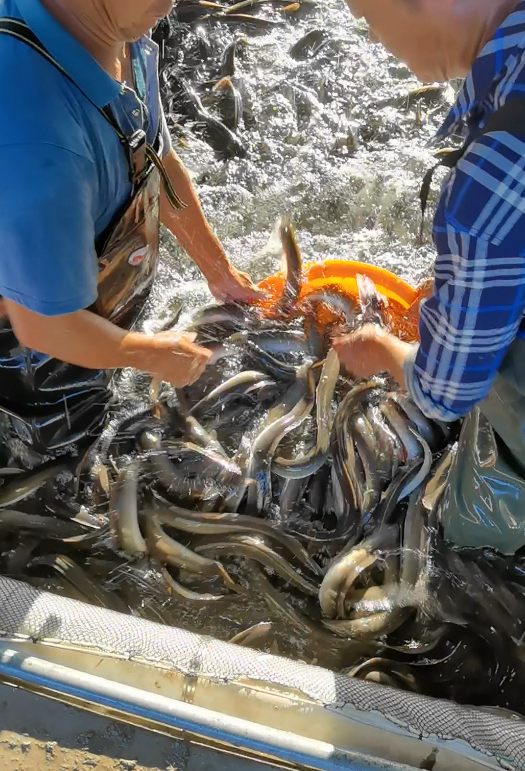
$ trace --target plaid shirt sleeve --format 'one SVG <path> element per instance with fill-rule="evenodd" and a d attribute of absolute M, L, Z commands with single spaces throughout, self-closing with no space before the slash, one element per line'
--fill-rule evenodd
<path fill-rule="evenodd" d="M 425 414 L 431 418 L 452 421 L 466 414 L 488 394 L 506 352 L 520 331 L 525 309 L 525 139 L 501 131 L 483 136 L 471 145 L 466 154 L 445 181 L 434 225 L 434 238 L 438 253 L 435 268 L 435 293 L 421 306 L 420 325 L 420 341 L 406 361 L 405 375 L 409 392 Z"/>

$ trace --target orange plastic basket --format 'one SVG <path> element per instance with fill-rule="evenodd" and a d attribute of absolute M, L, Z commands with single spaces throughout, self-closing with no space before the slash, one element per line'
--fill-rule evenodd
<path fill-rule="evenodd" d="M 354 261 L 328 260 L 322 263 L 308 263 L 303 266 L 303 273 L 300 300 L 304 300 L 312 293 L 325 289 L 332 289 L 356 301 L 358 294 L 356 275 L 367 275 L 374 283 L 379 292 L 388 299 L 387 320 L 393 332 L 408 341 L 418 340 L 417 315 L 411 309 L 418 298 L 416 289 L 392 273 L 376 266 Z M 267 297 L 261 305 L 263 312 L 271 316 L 283 291 L 284 283 L 284 273 L 278 273 L 267 278 L 258 285 L 267 292 Z M 330 324 L 338 317 L 324 306 L 318 316 L 318 321 L 323 324 Z"/>

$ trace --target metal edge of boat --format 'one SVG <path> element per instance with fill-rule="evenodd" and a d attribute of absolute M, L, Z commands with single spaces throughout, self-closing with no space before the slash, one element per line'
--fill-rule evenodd
<path fill-rule="evenodd" d="M 87 710 L 245 757 L 263 760 L 289 768 L 318 769 L 322 771 L 405 771 L 416 768 L 431 768 L 435 771 L 501 768 L 502 755 L 460 738 L 479 723 L 479 731 L 504 737 L 516 730 L 516 720 L 503 714 L 490 714 L 368 683 L 353 681 L 325 670 L 127 616 L 41 592 L 21 583 L 0 577 L 0 680 Z M 423 731 L 421 717 L 427 712 L 429 717 Z M 510 763 L 509 768 L 525 768 Z"/>

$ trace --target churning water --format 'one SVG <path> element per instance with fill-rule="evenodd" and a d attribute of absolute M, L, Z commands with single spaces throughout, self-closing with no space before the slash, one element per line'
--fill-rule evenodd
<path fill-rule="evenodd" d="M 207 216 L 235 265 L 259 280 L 280 268 L 280 258 L 266 246 L 277 216 L 288 212 L 295 223 L 305 260 L 352 259 L 377 264 L 414 283 L 431 271 L 433 251 L 428 225 L 423 245 L 418 242 L 420 215 L 418 194 L 422 176 L 433 160 L 428 145 L 455 96 L 451 87 L 431 92 L 429 99 L 409 95 L 420 85 L 407 68 L 378 45 L 369 43 L 366 23 L 353 18 L 342 1 L 325 0 L 301 21 L 289 22 L 267 34 L 248 35 L 244 29 L 202 26 L 217 56 L 194 70 L 193 83 L 208 79 L 224 48 L 237 35 L 248 40 L 242 56 L 238 56 L 237 73 L 252 101 L 253 128 L 240 130 L 249 151 L 245 159 L 218 160 L 211 147 L 188 132 L 172 140 L 193 177 Z M 182 299 L 186 308 L 210 299 L 199 272 L 170 238 L 165 237 L 158 283 L 151 304 L 150 318 L 160 318 Z M 314 58 L 298 62 L 288 55 L 292 45 L 311 29 L 323 29 L 331 39 Z"/>

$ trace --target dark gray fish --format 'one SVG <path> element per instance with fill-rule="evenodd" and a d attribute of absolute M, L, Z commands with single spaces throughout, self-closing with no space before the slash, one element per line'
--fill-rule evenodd
<path fill-rule="evenodd" d="M 370 431 L 371 428 L 363 414 L 355 414 L 350 418 L 349 425 L 356 449 L 359 455 L 364 472 L 365 478 L 365 486 L 363 492 L 361 511 L 362 517 L 368 518 L 375 509 L 379 502 L 381 497 L 382 481 L 377 461 L 377 448 L 374 447 L 373 438 Z"/>
<path fill-rule="evenodd" d="M 205 497 L 217 486 L 222 487 L 230 486 L 241 479 L 242 475 L 241 469 L 226 457 L 206 448 L 187 442 L 167 445 L 163 445 L 160 435 L 153 432 L 144 432 L 140 438 L 140 446 L 145 450 L 149 451 L 148 458 L 160 482 L 167 491 L 174 490 L 182 494 L 183 490 L 188 494 Z M 169 456 L 178 458 L 178 464 L 173 463 Z"/>
<path fill-rule="evenodd" d="M 310 360 L 294 371 L 296 374 L 295 381 L 292 385 L 286 384 L 288 386 L 281 399 L 269 409 L 268 414 L 261 426 L 261 430 L 283 417 L 291 411 L 304 396 L 311 387 L 315 388 L 315 383 L 311 380 L 313 367 Z"/>
<path fill-rule="evenodd" d="M 113 527 L 116 532 L 118 544 L 120 549 L 133 557 L 141 556 L 147 553 L 147 546 L 140 529 L 138 511 L 138 479 L 140 467 L 140 461 L 134 460 L 121 470 L 113 487 L 110 502 L 110 518 L 113 522 Z"/>
<path fill-rule="evenodd" d="M 150 451 L 149 456 L 149 460 L 152 465 L 159 480 L 164 487 L 169 490 L 176 479 L 176 472 L 174 467 L 167 455 L 163 447 L 161 434 L 157 432 L 147 431 L 142 434 L 139 439 L 139 445 L 143 450 Z"/>
<path fill-rule="evenodd" d="M 233 583 L 223 566 L 218 562 L 201 556 L 174 540 L 162 529 L 156 511 L 150 510 L 145 520 L 146 536 L 150 554 L 163 564 L 167 564 L 192 573 L 208 576 L 221 576 L 225 581 L 227 585 L 231 587 Z"/>
<path fill-rule="evenodd" d="M 311 511 L 314 519 L 321 518 L 323 513 L 327 508 L 327 503 L 328 489 L 331 472 L 330 466 L 326 463 L 314 476 L 309 479 L 309 485 L 306 498 L 307 506 Z"/>
<path fill-rule="evenodd" d="M 294 60 L 305 60 L 313 58 L 328 42 L 328 37 L 327 33 L 320 29 L 316 29 L 310 31 L 294 44 L 288 53 Z"/>
<path fill-rule="evenodd" d="M 190 409 L 190 415 L 198 416 L 215 404 L 220 403 L 220 399 L 224 396 L 230 394 L 243 394 L 251 387 L 258 383 L 267 382 L 268 378 L 265 373 L 257 371 L 244 371 L 232 377 L 209 392 L 196 404 Z"/>
<path fill-rule="evenodd" d="M 411 463 L 415 462 L 423 457 L 423 445 L 410 430 L 405 414 L 401 413 L 396 403 L 391 400 L 384 400 L 379 404 L 379 408 L 390 425 L 399 437 L 405 449 L 407 461 Z"/>
<path fill-rule="evenodd" d="M 249 535 L 242 533 L 229 534 L 220 541 L 214 540 L 197 545 L 195 549 L 197 554 L 211 555 L 239 556 L 254 560 L 272 570 L 283 579 L 303 592 L 312 596 L 317 596 L 319 588 L 296 571 L 288 561 L 271 548 L 264 536 L 259 534 Z"/>
<path fill-rule="evenodd" d="M 239 346 L 243 351 L 245 356 L 252 365 L 264 371 L 275 378 L 285 380 L 295 379 L 297 371 L 296 366 L 284 362 L 278 359 L 268 352 L 262 349 L 251 340 L 248 332 L 234 334 L 229 338 L 229 342 L 233 345 Z"/>
<path fill-rule="evenodd" d="M 400 440 L 387 423 L 377 406 L 369 406 L 365 411 L 365 415 L 372 428 L 373 433 L 377 446 L 378 461 L 380 465 L 380 473 L 382 472 L 386 481 L 390 481 L 396 474 L 401 461 L 402 453 L 404 458 L 404 452 Z"/>
<path fill-rule="evenodd" d="M 265 5 L 271 5 L 278 7 L 286 6 L 289 2 L 289 0 L 240 0 L 240 2 L 236 2 L 225 11 L 225 14 L 243 12 L 243 13 L 256 12 Z"/>
<path fill-rule="evenodd" d="M 354 434 L 354 440 L 357 434 L 366 446 L 368 454 L 373 457 L 376 465 L 377 473 L 381 482 L 392 479 L 392 458 L 390 441 L 390 437 L 384 435 L 378 436 L 379 432 L 369 419 L 369 414 L 372 408 L 368 407 L 364 412 L 354 415 L 352 422 L 352 426 Z M 363 455 L 361 457 L 363 461 Z"/>
<path fill-rule="evenodd" d="M 198 534 L 215 534 L 227 532 L 242 532 L 259 533 L 272 539 L 275 543 L 289 551 L 304 566 L 316 575 L 322 574 L 322 570 L 301 545 L 297 539 L 283 532 L 267 520 L 234 513 L 197 512 L 172 505 L 167 506 L 163 503 L 154 510 L 160 522 L 176 529 L 181 529 Z"/>
<path fill-rule="evenodd" d="M 437 451 L 443 443 L 443 436 L 441 431 L 435 423 L 424 415 L 420 409 L 415 403 L 407 394 L 400 392 L 389 392 L 386 398 L 395 401 L 414 425 L 420 435 L 429 445 L 433 452 Z"/>
<path fill-rule="evenodd" d="M 356 316 L 356 308 L 352 300 L 335 289 L 323 289 L 305 296 L 303 304 L 307 313 L 308 311 L 308 306 L 315 306 L 315 304 L 325 304 L 334 312 L 335 312 L 344 319 L 344 327 L 350 329 L 354 327 Z"/>
<path fill-rule="evenodd" d="M 183 427 L 185 434 L 190 442 L 194 443 L 203 448 L 211 451 L 226 458 L 228 457 L 224 449 L 216 437 L 211 435 L 198 421 L 192 414 L 183 418 Z"/>
<path fill-rule="evenodd" d="M 187 80 L 172 72 L 170 76 L 170 87 L 178 92 L 178 102 L 185 115 L 186 119 L 191 120 L 194 133 L 205 141 L 221 156 L 226 159 L 236 157 L 246 157 L 246 149 L 239 138 L 219 120 L 208 113 L 204 107 L 200 98 L 194 89 Z"/>
<path fill-rule="evenodd" d="M 408 494 L 405 492 L 413 487 L 413 481 L 417 476 L 421 485 L 420 473 L 423 466 L 422 464 L 415 464 L 414 466 L 402 467 L 383 493 L 380 503 L 368 519 L 364 524 L 365 533 L 372 533 L 375 529 L 383 526 L 383 524 L 390 524 L 394 513 L 400 501 Z"/>
<path fill-rule="evenodd" d="M 269 425 L 262 428 L 255 438 L 252 445 L 247 470 L 247 477 L 254 480 L 255 484 L 248 492 L 248 503 L 250 508 L 260 514 L 267 511 L 271 502 L 271 467 L 273 456 L 280 442 L 285 435 L 299 426 L 309 415 L 313 407 L 315 392 L 315 386 L 311 372 L 311 365 L 304 365 L 310 367 L 306 382 L 306 392 L 289 412 Z"/>
<path fill-rule="evenodd" d="M 343 594 L 343 601 L 352 586 L 366 568 L 370 567 L 382 559 L 381 551 L 392 551 L 399 547 L 399 526 L 391 525 L 374 532 L 371 536 L 352 548 L 342 552 L 333 561 L 324 578 L 319 591 L 319 602 L 324 615 L 330 618 L 335 618 L 337 614 L 340 594 Z"/>
<path fill-rule="evenodd" d="M 309 476 L 302 476 L 298 478 L 287 478 L 284 484 L 279 497 L 280 517 L 283 522 L 287 522 L 294 511 L 298 506 L 306 490 L 309 480 Z"/>
<path fill-rule="evenodd" d="M 227 435 L 228 427 L 232 431 L 241 426 L 237 419 L 249 410 L 249 418 L 253 418 L 255 412 L 266 407 L 277 398 L 281 390 L 281 386 L 271 379 L 266 379 L 248 387 L 244 393 L 227 393 L 219 397 L 216 402 L 204 407 L 200 415 L 202 421 L 212 421 L 213 428 L 217 430 L 223 428 Z"/>
<path fill-rule="evenodd" d="M 324 337 L 319 326 L 314 318 L 309 318 L 308 323 L 308 335 L 307 335 L 309 351 L 310 356 L 316 361 L 320 361 L 324 358 L 327 347 Z"/>
<path fill-rule="evenodd" d="M 298 302 L 301 288 L 302 274 L 302 256 L 297 242 L 294 228 L 288 216 L 282 216 L 279 226 L 279 232 L 286 269 L 286 276 L 283 294 L 279 304 L 280 310 L 286 313 L 290 313 L 296 306 Z"/>
<path fill-rule="evenodd" d="M 254 323 L 249 314 L 249 308 L 240 304 L 232 304 L 213 304 L 199 309 L 192 318 L 190 324 L 185 330 L 198 332 L 201 327 L 209 325 L 218 325 L 222 327 L 230 328 L 232 332 L 236 330 L 241 330 L 251 326 Z"/>
<path fill-rule="evenodd" d="M 445 451 L 436 465 L 432 475 L 426 486 L 423 499 L 423 504 L 427 511 L 432 511 L 440 500 L 446 488 L 451 467 L 457 453 L 458 446 L 456 442 Z"/>
<path fill-rule="evenodd" d="M 70 558 L 64 555 L 47 555 L 34 558 L 28 567 L 45 566 L 51 568 L 58 573 L 91 603 L 112 610 L 124 613 L 129 613 L 128 606 L 122 602 L 115 592 L 110 592 L 105 589 Z"/>
<path fill-rule="evenodd" d="M 224 123 L 205 112 L 204 109 L 196 117 L 193 123 L 193 129 L 194 133 L 208 143 L 219 155 L 225 159 L 229 159 L 237 157 L 242 158 L 246 157 L 247 152 L 246 148 L 240 139 Z"/>
<path fill-rule="evenodd" d="M 229 44 L 225 49 L 222 56 L 221 65 L 221 77 L 231 77 L 235 74 L 236 68 L 236 56 L 239 45 L 242 41 L 242 39 L 236 39 Z"/>
<path fill-rule="evenodd" d="M 406 610 L 394 606 L 391 610 L 381 611 L 356 619 L 323 619 L 323 625 L 333 633 L 353 640 L 374 640 L 385 636 L 398 628 L 404 622 L 406 615 Z"/>
<path fill-rule="evenodd" d="M 216 595 L 209 593 L 201 593 L 190 590 L 175 580 L 166 568 L 162 567 L 161 572 L 169 593 L 175 598 L 198 605 L 208 605 L 237 597 L 233 594 L 223 595 Z"/>
<path fill-rule="evenodd" d="M 35 470 L 26 472 L 14 476 L 11 481 L 3 485 L 0 489 L 0 508 L 14 505 L 30 496 L 50 480 L 56 478 L 59 473 L 72 468 L 72 461 L 57 460 L 59 461 L 53 461 Z"/>
<path fill-rule="evenodd" d="M 388 639 L 388 648 L 407 655 L 416 656 L 428 653 L 435 649 L 442 640 L 448 629 L 448 625 L 438 621 L 432 621 L 426 612 L 418 612 L 413 622 L 408 621 L 392 635 Z"/>
<path fill-rule="evenodd" d="M 233 340 L 238 340 L 243 343 L 246 338 L 263 350 L 273 355 L 301 355 L 305 356 L 310 353 L 310 346 L 302 330 L 275 330 L 267 331 L 240 333 L 236 333 L 232 336 Z"/>
<path fill-rule="evenodd" d="M 287 479 L 308 477 L 317 472 L 325 463 L 329 453 L 332 424 L 332 401 L 340 370 L 340 363 L 337 353 L 332 349 L 326 358 L 316 392 L 317 442 L 308 453 L 291 460 L 280 457 L 275 458 L 272 465 L 272 471 L 276 474 Z"/>
<path fill-rule="evenodd" d="M 170 308 L 170 313 L 167 319 L 165 320 L 157 331 L 159 333 L 169 331 L 173 329 L 177 323 L 179 319 L 183 309 L 183 305 L 182 301 L 177 303 L 177 306 L 174 310 Z"/>
<path fill-rule="evenodd" d="M 246 566 L 250 589 L 260 595 L 266 602 L 270 610 L 291 624 L 296 631 L 303 635 L 337 648 L 342 647 L 343 641 L 335 636 L 330 635 L 320 624 L 316 624 L 312 619 L 293 608 L 282 593 L 275 589 L 265 575 L 261 567 L 254 560 L 246 560 Z M 348 645 L 348 641 L 343 644 Z"/>
<path fill-rule="evenodd" d="M 365 487 L 365 477 L 360 460 L 356 455 L 353 440 L 349 428 L 349 421 L 357 406 L 378 393 L 378 381 L 371 380 L 354 386 L 341 402 L 335 417 L 332 435 L 332 452 L 334 467 L 344 498 L 349 501 L 352 509 L 362 512 Z"/>
<path fill-rule="evenodd" d="M 255 17 L 245 13 L 232 13 L 217 12 L 207 18 L 213 24 L 226 24 L 230 26 L 237 26 L 242 25 L 247 31 L 264 33 L 279 29 L 283 26 L 282 22 L 270 20 L 265 18 Z"/>
<path fill-rule="evenodd" d="M 388 303 L 387 299 L 379 293 L 374 283 L 370 277 L 362 274 L 357 274 L 356 279 L 358 290 L 359 301 L 361 308 L 362 323 L 374 323 L 380 326 L 385 326 L 385 314 Z"/>
<path fill-rule="evenodd" d="M 248 628 L 233 636 L 229 641 L 232 644 L 240 645 L 246 647 L 253 647 L 255 643 L 257 648 L 261 643 L 266 641 L 270 635 L 274 632 L 275 626 L 274 622 L 260 622 Z"/>
<path fill-rule="evenodd" d="M 347 676 L 359 679 L 378 682 L 415 693 L 421 693 L 423 689 L 409 665 L 396 661 L 390 660 L 385 658 L 375 657 L 347 670 L 344 672 Z M 371 674 L 387 675 L 389 679 L 385 680 L 380 678 L 376 680 L 370 677 Z"/>
<path fill-rule="evenodd" d="M 219 3 L 200 2 L 200 0 L 185 0 L 185 2 L 176 3 L 174 9 L 174 19 L 181 24 L 192 24 L 222 9 L 222 7 Z"/>
<path fill-rule="evenodd" d="M 75 522 L 62 520 L 55 517 L 32 514 L 9 509 L 0 509 L 0 533 L 19 532 L 29 532 L 40 534 L 43 538 L 47 538 L 55 540 L 61 540 L 85 534 L 85 529 L 80 525 Z"/>
<path fill-rule="evenodd" d="M 241 94 L 231 81 L 230 77 L 226 76 L 221 78 L 214 86 L 212 90 L 213 104 L 219 118 L 230 130 L 235 131 L 238 127 L 241 118 L 243 113 L 243 106 Z"/>

